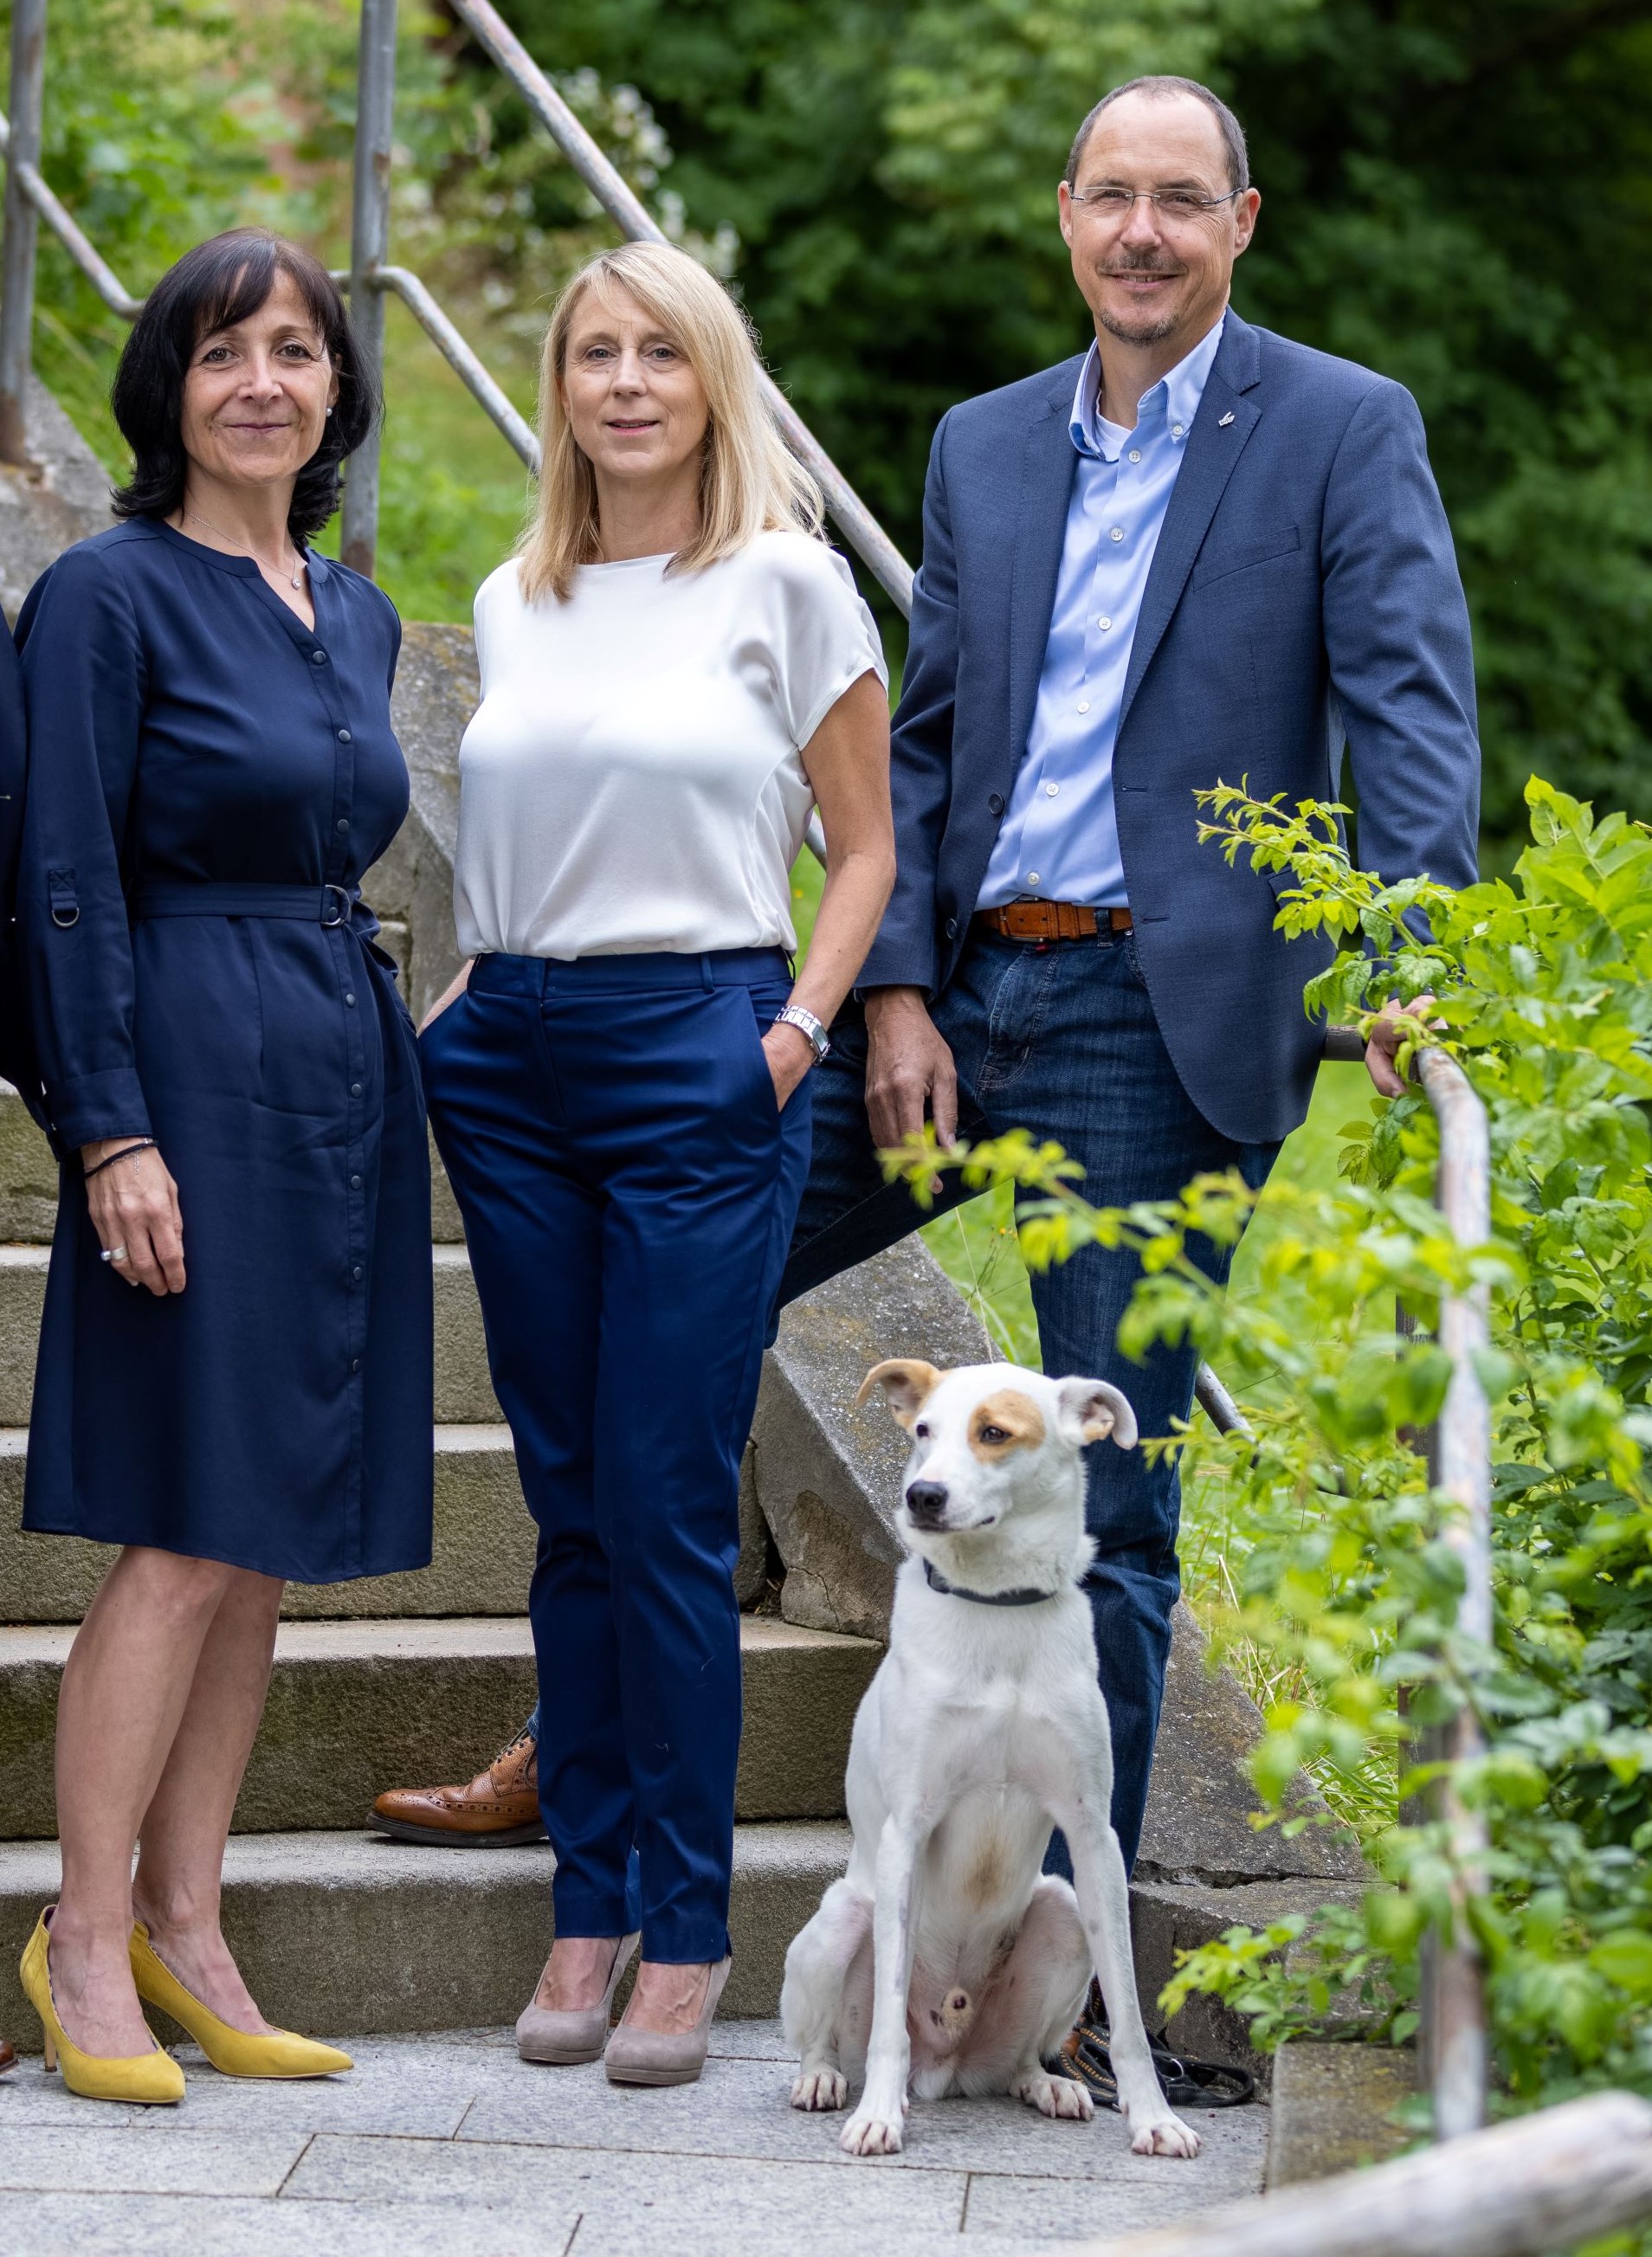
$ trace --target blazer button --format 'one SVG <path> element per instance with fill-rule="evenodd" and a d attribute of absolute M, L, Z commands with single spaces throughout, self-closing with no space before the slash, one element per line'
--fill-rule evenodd
<path fill-rule="evenodd" d="M 945 923 L 945 936 L 949 941 L 955 938 L 958 930 L 957 919 L 949 916 Z"/>
<path fill-rule="evenodd" d="M 989 796 L 987 803 L 989 813 L 995 817 L 1002 815 L 1005 803 L 1003 796 L 995 792 Z"/>

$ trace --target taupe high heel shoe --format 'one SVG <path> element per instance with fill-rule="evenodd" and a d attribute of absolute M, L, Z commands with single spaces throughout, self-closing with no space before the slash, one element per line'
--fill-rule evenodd
<path fill-rule="evenodd" d="M 620 1940 L 602 2000 L 590 2008 L 576 2010 L 549 2010 L 531 2000 L 516 2021 L 518 2052 L 523 2060 L 540 2064 L 576 2065 L 600 2059 L 609 2041 L 609 2020 L 614 1991 L 640 1943 L 640 1932 Z"/>
<path fill-rule="evenodd" d="M 732 1969 L 732 1956 L 710 1970 L 705 2001 L 694 2028 L 685 2033 L 662 2033 L 646 2030 L 621 2022 L 610 2035 L 604 2060 L 610 2083 L 651 2086 L 681 2085 L 698 2080 L 707 2057 L 710 2028 Z"/>

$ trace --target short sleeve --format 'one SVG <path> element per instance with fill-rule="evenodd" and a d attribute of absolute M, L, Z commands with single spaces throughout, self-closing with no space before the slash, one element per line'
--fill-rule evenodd
<path fill-rule="evenodd" d="M 779 613 L 774 656 L 780 709 L 793 744 L 801 751 L 837 700 L 862 675 L 874 672 L 887 689 L 888 672 L 877 627 L 845 560 L 825 544 L 801 534 L 781 534 L 765 537 L 773 542 Z"/>

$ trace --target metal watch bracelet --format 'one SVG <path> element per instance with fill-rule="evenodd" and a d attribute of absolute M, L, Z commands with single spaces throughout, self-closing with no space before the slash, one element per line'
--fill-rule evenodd
<path fill-rule="evenodd" d="M 828 1053 L 831 1046 L 826 1026 L 817 1016 L 803 1007 L 790 1003 L 776 1015 L 774 1023 L 792 1025 L 805 1035 L 812 1048 L 816 1063 L 824 1059 Z"/>

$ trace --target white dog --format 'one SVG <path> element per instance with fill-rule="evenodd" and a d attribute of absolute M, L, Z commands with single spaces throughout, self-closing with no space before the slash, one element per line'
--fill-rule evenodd
<path fill-rule="evenodd" d="M 865 2088 L 840 2144 L 856 2155 L 899 2151 L 910 2086 L 922 2098 L 1009 2092 L 1051 2117 L 1090 2119 L 1094 2102 L 1081 2083 L 1047 2071 L 1098 1970 L 1110 2018 L 1112 2066 L 1135 2152 L 1193 2157 L 1201 2141 L 1166 2104 L 1136 1999 L 1124 1859 L 1110 1821 L 1113 1765 L 1089 1606 L 1079 1583 L 1092 1553 L 1084 1531 L 1084 1444 L 1110 1435 L 1124 1448 L 1137 1440 L 1132 1409 L 1118 1390 L 1093 1379 L 1053 1379 L 1004 1364 L 940 1370 L 904 1359 L 876 1366 L 857 1399 L 881 1385 L 895 1418 L 913 1435 L 899 1518 L 911 1553 L 897 1575 L 889 1650 L 857 1713 L 846 1781 L 854 1843 L 849 1866 L 790 1949 L 780 2011 L 801 2060 L 791 2100 L 798 2109 L 838 2110 L 864 2069 Z M 1053 1822 L 1067 1837 L 1078 1889 L 1039 1871 Z"/>

